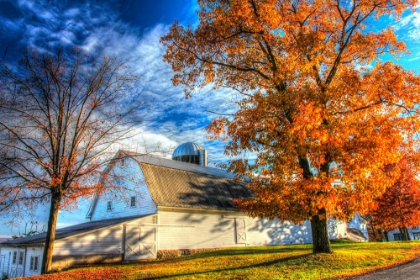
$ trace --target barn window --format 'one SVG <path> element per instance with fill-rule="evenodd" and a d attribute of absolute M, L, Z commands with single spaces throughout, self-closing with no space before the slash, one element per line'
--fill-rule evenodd
<path fill-rule="evenodd" d="M 22 265 L 23 263 L 24 256 L 24 252 L 20 252 L 19 255 L 19 265 Z"/>
<path fill-rule="evenodd" d="M 180 255 L 185 256 L 186 255 L 190 255 L 191 253 L 191 251 L 187 249 L 183 249 L 181 250 L 180 251 Z"/>
<path fill-rule="evenodd" d="M 131 207 L 135 207 L 136 205 L 136 197 L 135 196 L 131 196 L 131 201 L 130 205 Z"/>
<path fill-rule="evenodd" d="M 112 211 L 112 203 L 113 202 L 109 201 L 107 203 L 107 211 Z"/>
<path fill-rule="evenodd" d="M 15 250 L 13 253 L 13 258 L 12 263 L 15 264 L 16 264 L 17 257 L 17 253 Z"/>
<path fill-rule="evenodd" d="M 39 260 L 39 256 L 31 256 L 30 263 L 30 270 L 33 271 L 37 271 L 38 269 Z"/>

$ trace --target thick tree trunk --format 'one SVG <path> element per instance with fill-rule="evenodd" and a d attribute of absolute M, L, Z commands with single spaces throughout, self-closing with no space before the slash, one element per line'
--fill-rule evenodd
<path fill-rule="evenodd" d="M 312 236 L 313 244 L 313 254 L 322 253 L 333 253 L 328 234 L 327 226 L 326 211 L 325 209 L 320 209 L 317 215 L 312 216 L 311 221 Z"/>
<path fill-rule="evenodd" d="M 41 270 L 41 274 L 47 273 L 51 270 L 52 260 L 52 256 L 55 238 L 56 232 L 56 226 L 58 217 L 58 213 L 61 201 L 61 194 L 53 191 L 52 193 L 50 209 L 48 224 L 46 239 L 45 243 L 42 263 Z"/>

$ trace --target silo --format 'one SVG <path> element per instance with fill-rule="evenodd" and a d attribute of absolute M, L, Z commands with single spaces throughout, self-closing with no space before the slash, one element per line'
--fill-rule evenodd
<path fill-rule="evenodd" d="M 191 142 L 187 142 L 180 145 L 175 149 L 173 153 L 172 158 L 174 160 L 191 163 L 203 166 L 207 166 L 208 164 L 208 157 L 207 152 L 203 147 L 196 143 Z"/>

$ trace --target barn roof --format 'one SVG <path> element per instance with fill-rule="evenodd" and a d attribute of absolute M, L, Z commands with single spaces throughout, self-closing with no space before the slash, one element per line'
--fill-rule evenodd
<path fill-rule="evenodd" d="M 130 154 L 140 165 L 152 197 L 157 206 L 199 209 L 205 209 L 237 211 L 233 201 L 234 198 L 248 198 L 253 196 L 246 186 L 246 182 L 234 180 L 234 175 L 223 170 L 214 168 L 201 166 L 194 164 L 170 160 L 147 155 L 142 155 Z"/>
<path fill-rule="evenodd" d="M 103 220 L 92 221 L 80 224 L 74 225 L 56 230 L 56 236 L 55 240 L 63 239 L 67 237 L 89 232 L 94 231 L 99 229 L 113 226 L 132 220 L 143 217 L 146 215 L 141 216 L 134 216 L 119 218 L 115 218 L 111 219 Z M 4 242 L 0 244 L 1 245 L 19 245 L 42 244 L 45 242 L 46 237 L 46 233 L 41 233 L 26 237 L 10 240 Z"/>

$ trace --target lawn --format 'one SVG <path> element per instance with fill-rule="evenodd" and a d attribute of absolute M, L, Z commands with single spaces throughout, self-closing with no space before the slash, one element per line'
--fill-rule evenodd
<path fill-rule="evenodd" d="M 170 260 L 141 262 L 110 265 L 99 265 L 75 268 L 62 272 L 33 278 L 46 280 L 55 279 L 268 279 L 313 279 L 344 278 L 395 265 L 408 261 L 420 256 L 420 242 L 411 242 L 367 243 L 332 243 L 334 254 L 324 254 L 312 255 L 311 250 L 311 245 L 299 245 L 248 247 L 232 248 L 214 251 Z"/>

